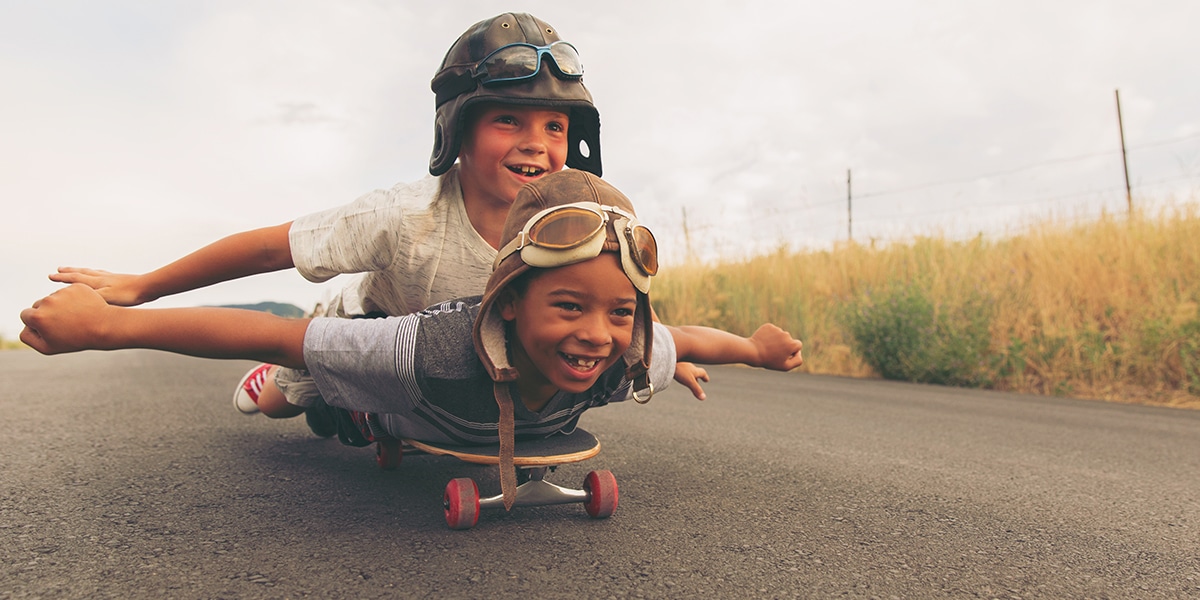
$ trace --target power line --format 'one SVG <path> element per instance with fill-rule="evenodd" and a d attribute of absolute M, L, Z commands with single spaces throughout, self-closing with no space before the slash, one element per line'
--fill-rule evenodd
<path fill-rule="evenodd" d="M 827 209 L 842 206 L 845 200 L 836 199 L 823 202 L 808 203 L 804 206 L 753 205 L 732 214 L 721 214 L 720 223 L 703 222 L 687 224 L 690 234 L 707 234 L 756 222 L 770 221 L 781 227 L 785 222 L 794 224 L 793 231 L 806 230 L 822 230 L 847 221 L 834 215 Z M 949 208 L 932 209 L 914 213 L 861 214 L 854 220 L 872 223 L 888 220 L 909 220 L 960 212 L 964 209 L 1015 208 L 1039 204 L 1048 205 L 1083 196 L 1104 196 L 1118 193 L 1123 187 L 1109 186 L 1062 194 L 1039 195 L 1022 200 L 1011 199 L 967 205 L 961 203 Z M 967 177 L 950 179 L 858 195 L 858 198 L 885 196 L 954 184 L 962 184 L 989 178 L 1008 176 L 1035 168 L 1096 158 L 1116 156 L 1120 150 L 1112 150 L 1051 159 L 1023 166 Z M 1152 141 L 1128 147 L 1128 151 L 1137 151 L 1197 140 L 1199 133 L 1174 138 Z M 1198 175 L 1186 175 L 1148 182 L 1135 183 L 1132 188 L 1141 189 L 1200 179 Z"/>
<path fill-rule="evenodd" d="M 1105 156 L 1110 156 L 1118 154 L 1119 150 L 1111 150 L 1051 159 L 1019 167 L 966 177 L 925 183 L 857 195 L 859 199 L 917 191 L 945 185 L 968 183 L 989 178 L 1009 175 L 1049 165 L 1080 161 Z M 1139 150 L 1184 142 L 1200 138 L 1200 133 L 1176 138 L 1149 142 L 1129 147 L 1130 150 Z M 827 204 L 840 204 L 840 199 Z"/>
<path fill-rule="evenodd" d="M 1117 155 L 1120 150 L 1112 150 L 1052 159 L 1019 167 L 976 175 L 970 177 L 944 180 L 856 195 L 856 199 L 862 199 L 922 190 L 946 185 L 968 183 L 984 179 L 1010 175 L 1044 166 L 1078 161 L 1105 156 Z M 1200 133 L 1180 137 L 1156 141 L 1130 146 L 1129 151 L 1136 151 L 1200 139 Z M 833 206 L 841 206 L 845 203 L 841 198 L 822 202 L 811 203 L 798 210 L 810 210 Z"/>
<path fill-rule="evenodd" d="M 1111 186 L 1102 188 L 1049 196 L 1039 196 L 1020 201 L 1006 201 L 983 204 L 977 204 L 966 207 L 958 206 L 950 208 L 941 208 L 915 213 L 900 213 L 868 215 L 859 215 L 857 221 L 870 222 L 884 220 L 907 219 L 960 212 L 965 208 L 995 208 L 1028 206 L 1035 204 L 1049 204 L 1083 196 L 1088 196 L 1119 193 L 1124 190 L 1124 186 Z M 1137 184 L 1134 188 L 1141 189 L 1188 181 L 1195 181 L 1200 180 L 1198 176 L 1182 176 Z M 828 225 L 836 224 L 839 220 L 835 218 Z"/>
<path fill-rule="evenodd" d="M 1153 142 L 1130 146 L 1130 150 L 1138 150 L 1172 144 L 1179 143 L 1196 139 L 1200 139 L 1200 134 L 1194 134 L 1186 136 Z"/>
<path fill-rule="evenodd" d="M 866 198 L 921 190 L 945 185 L 967 183 L 990 178 L 1008 175 L 1048 165 L 1081 160 L 1116 154 L 1118 151 L 1106 151 L 1070 157 L 1058 158 L 1005 170 L 982 174 L 969 177 L 928 183 L 865 194 L 860 194 L 858 198 Z"/>

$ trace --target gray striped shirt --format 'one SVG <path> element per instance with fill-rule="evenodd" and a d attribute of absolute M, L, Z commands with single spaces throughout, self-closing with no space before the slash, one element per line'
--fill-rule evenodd
<path fill-rule="evenodd" d="M 493 384 L 475 352 L 472 337 L 472 326 L 479 309 L 479 296 L 440 304 L 415 314 L 384 319 L 359 319 L 317 318 L 310 323 L 304 342 L 305 361 L 327 405 L 377 414 L 391 436 L 447 443 L 491 443 L 497 440 L 498 409 L 493 394 Z M 624 363 L 620 361 L 602 375 L 590 390 L 577 394 L 558 392 L 540 412 L 530 411 L 514 396 L 517 435 L 542 436 L 573 429 L 585 410 L 630 398 L 630 382 L 624 378 Z M 668 329 L 655 323 L 651 378 L 655 390 L 665 389 L 673 378 L 676 350 Z"/>

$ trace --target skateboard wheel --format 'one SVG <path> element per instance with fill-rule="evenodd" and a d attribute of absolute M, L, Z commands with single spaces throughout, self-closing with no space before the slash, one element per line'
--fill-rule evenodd
<path fill-rule="evenodd" d="M 397 469 L 402 459 L 403 455 L 400 440 L 390 439 L 388 440 L 381 440 L 376 443 L 377 462 L 380 468 L 388 471 Z"/>
<path fill-rule="evenodd" d="M 480 511 L 479 492 L 476 484 L 471 478 L 455 478 L 447 484 L 444 496 L 444 512 L 447 525 L 452 529 L 468 529 L 477 524 Z"/>
<path fill-rule="evenodd" d="M 593 518 L 607 518 L 615 512 L 618 502 L 618 489 L 615 477 L 609 470 L 590 471 L 584 481 L 583 488 L 587 495 L 587 499 L 584 504 L 587 514 Z"/>

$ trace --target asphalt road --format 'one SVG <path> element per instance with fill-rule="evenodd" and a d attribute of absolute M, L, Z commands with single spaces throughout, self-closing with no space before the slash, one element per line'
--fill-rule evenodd
<path fill-rule="evenodd" d="M 613 469 L 620 485 L 620 506 L 611 520 L 591 521 L 577 505 L 486 513 L 473 531 L 450 531 L 441 518 L 441 489 L 452 476 L 475 476 L 487 494 L 499 487 L 493 470 L 438 457 L 409 456 L 398 472 L 380 472 L 371 452 L 312 437 L 301 419 L 278 421 L 238 415 L 229 405 L 230 390 L 248 363 L 197 360 L 144 351 L 45 357 L 26 351 L 0 352 L 0 598 L 516 597 L 603 597 L 1154 598 L 1200 598 L 1200 412 L 726 368 L 714 369 L 707 402 L 697 402 L 676 386 L 642 407 L 631 403 L 592 411 L 583 424 L 601 438 L 605 449 L 594 460 L 560 469 L 551 480 L 576 485 L 590 468 Z"/>

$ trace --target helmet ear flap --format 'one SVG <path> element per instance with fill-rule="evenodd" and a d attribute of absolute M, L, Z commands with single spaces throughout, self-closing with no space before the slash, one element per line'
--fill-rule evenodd
<path fill-rule="evenodd" d="M 445 131 L 446 124 L 440 114 L 435 118 L 434 135 L 434 145 L 430 163 L 430 167 L 431 171 L 438 169 L 439 163 L 443 163 L 448 152 L 449 152 L 448 143 L 452 136 Z"/>
<path fill-rule="evenodd" d="M 454 113 L 438 109 L 437 116 L 433 120 L 433 152 L 430 156 L 430 174 L 439 175 L 448 172 L 458 158 L 458 150 L 457 145 L 461 141 L 453 129 L 456 125 Z"/>
<path fill-rule="evenodd" d="M 587 171 L 599 177 L 603 175 L 600 148 L 600 125 L 598 115 L 594 109 L 589 110 L 572 110 L 571 120 L 568 130 L 568 151 L 566 159 L 566 165 L 571 168 Z"/>

